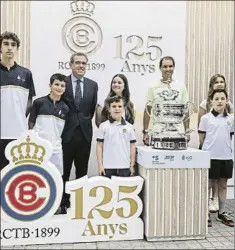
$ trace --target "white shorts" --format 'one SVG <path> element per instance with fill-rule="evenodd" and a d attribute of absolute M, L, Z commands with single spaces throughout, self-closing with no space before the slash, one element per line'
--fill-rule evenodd
<path fill-rule="evenodd" d="M 63 157 L 62 153 L 53 153 L 50 159 L 50 160 L 57 168 L 61 174 L 62 176 L 63 174 Z"/>

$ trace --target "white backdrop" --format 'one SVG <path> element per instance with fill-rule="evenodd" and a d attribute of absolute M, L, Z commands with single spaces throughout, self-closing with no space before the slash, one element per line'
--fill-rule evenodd
<path fill-rule="evenodd" d="M 91 15 L 92 5 L 84 5 L 89 10 L 85 15 L 81 13 L 82 5 L 76 2 L 64 1 L 31 1 L 31 45 L 30 49 L 31 59 L 31 69 L 33 73 L 36 87 L 37 97 L 48 94 L 49 79 L 52 74 L 57 72 L 69 75 L 70 71 L 68 67 L 68 64 L 72 49 L 78 52 L 87 52 L 90 47 L 92 51 L 87 55 L 89 56 L 90 70 L 87 70 L 86 76 L 96 81 L 99 86 L 99 100 L 103 100 L 107 94 L 110 88 L 110 83 L 114 74 L 119 73 L 125 74 L 128 78 L 132 100 L 136 108 L 137 114 L 136 125 L 135 123 L 139 144 L 141 140 L 142 118 L 142 113 L 145 103 L 145 95 L 148 87 L 155 83 L 160 75 L 158 68 L 159 58 L 168 55 L 175 57 L 176 67 L 174 77 L 181 81 L 184 81 L 185 64 L 185 37 L 186 1 L 180 1 L 92 1 L 94 4 L 94 13 Z M 94 125 L 94 137 L 89 168 L 89 175 L 96 175 L 95 141 L 96 129 Z M 79 11 L 72 15 L 71 9 Z M 64 46 L 66 42 L 70 44 L 70 46 Z M 65 28 L 62 27 L 68 22 Z M 65 37 L 70 38 L 66 41 Z"/>

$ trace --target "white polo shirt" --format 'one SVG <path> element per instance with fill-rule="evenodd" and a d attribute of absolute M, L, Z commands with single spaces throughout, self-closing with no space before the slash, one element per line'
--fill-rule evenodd
<path fill-rule="evenodd" d="M 112 123 L 108 120 L 100 124 L 98 131 L 97 138 L 97 142 L 103 142 L 103 165 L 104 169 L 119 169 L 130 168 L 130 144 L 136 142 L 136 138 L 133 126 L 129 123 L 122 119 L 121 123 L 115 121 Z"/>
<path fill-rule="evenodd" d="M 214 110 L 202 116 L 200 121 L 198 133 L 205 133 L 205 138 L 204 142 L 202 146 L 202 150 L 209 151 L 211 159 L 226 160 L 233 159 L 231 137 L 234 133 L 234 118 L 226 113 L 224 114 L 219 114 Z"/>

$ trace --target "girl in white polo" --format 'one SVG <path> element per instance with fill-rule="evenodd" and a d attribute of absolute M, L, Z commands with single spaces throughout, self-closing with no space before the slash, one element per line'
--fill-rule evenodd
<path fill-rule="evenodd" d="M 211 164 L 209 171 L 209 191 L 213 183 L 216 182 L 218 186 L 219 210 L 217 220 L 220 221 L 226 225 L 234 228 L 234 222 L 225 211 L 225 206 L 227 190 L 227 179 L 232 178 L 233 172 L 233 162 L 232 145 L 231 140 L 234 133 L 234 120 L 232 116 L 228 114 L 226 110 L 226 106 L 228 102 L 228 96 L 226 90 L 222 89 L 217 89 L 213 91 L 210 97 L 212 106 L 212 111 L 202 116 L 199 126 L 200 149 L 210 152 Z M 208 226 L 212 226 L 210 216 L 209 214 Z"/>

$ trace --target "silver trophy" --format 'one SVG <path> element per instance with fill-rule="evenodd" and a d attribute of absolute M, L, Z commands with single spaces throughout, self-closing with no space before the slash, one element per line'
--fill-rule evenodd
<path fill-rule="evenodd" d="M 149 114 L 147 106 L 148 106 L 148 102 L 146 105 L 146 111 L 148 115 L 152 118 L 153 122 L 153 129 L 149 132 L 150 138 L 150 145 L 155 149 L 181 150 L 184 150 L 188 148 L 188 139 L 187 135 L 193 131 L 188 129 L 185 133 L 180 132 L 180 125 L 182 126 L 183 121 L 185 122 L 190 117 L 193 112 L 192 103 L 182 104 L 170 102 L 166 102 L 158 103 L 153 100 L 153 103 L 151 115 Z M 160 128 L 156 131 L 154 128 L 157 123 Z"/>

